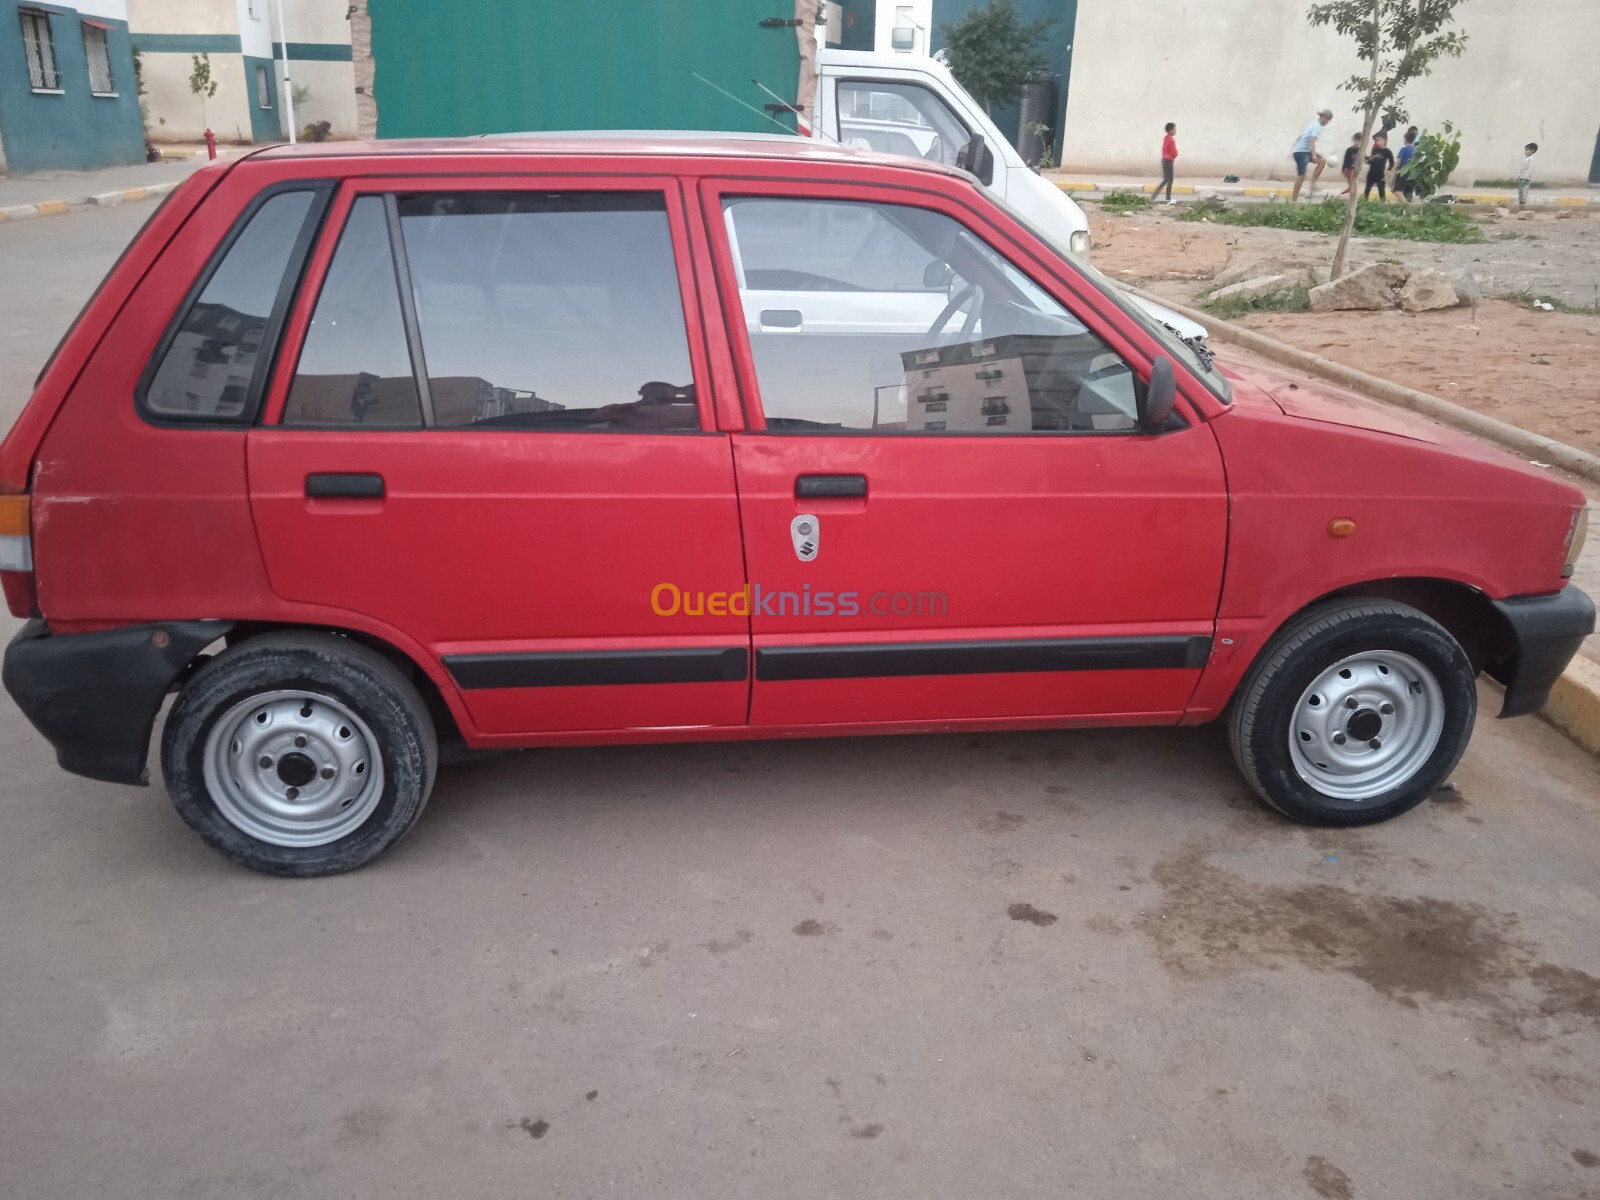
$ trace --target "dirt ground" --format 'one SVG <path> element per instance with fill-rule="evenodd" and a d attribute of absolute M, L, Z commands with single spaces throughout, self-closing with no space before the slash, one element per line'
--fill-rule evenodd
<path fill-rule="evenodd" d="M 1439 396 L 1600 455 L 1600 317 L 1533 310 L 1504 300 L 1486 299 L 1477 306 L 1412 315 L 1403 312 L 1253 313 L 1239 323 L 1307 350 Z M 1581 216 L 1566 220 L 1543 214 L 1530 221 L 1504 218 L 1485 222 L 1487 243 L 1458 246 L 1356 238 L 1352 255 L 1357 263 L 1391 259 L 1412 267 L 1471 268 L 1487 296 L 1525 290 L 1587 304 L 1600 292 L 1600 218 Z M 1307 264 L 1331 259 L 1332 239 L 1285 230 L 1179 222 L 1161 212 L 1115 217 L 1090 211 L 1096 265 L 1115 278 L 1143 285 L 1156 293 L 1189 302 L 1231 258 L 1272 256 Z"/>

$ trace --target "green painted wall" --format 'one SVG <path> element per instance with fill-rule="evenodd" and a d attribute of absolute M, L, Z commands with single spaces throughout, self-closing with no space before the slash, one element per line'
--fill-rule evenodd
<path fill-rule="evenodd" d="M 793 16 L 789 0 L 589 0 L 582 4 L 487 0 L 442 9 L 434 0 L 370 0 L 378 137 L 450 136 L 528 130 L 630 128 L 683 128 L 779 132 L 760 112 L 772 100 L 750 81 L 756 78 L 788 102 L 794 99 L 798 80 L 798 42 L 793 27 L 761 28 L 757 22 L 768 16 Z M 692 77 L 695 72 L 759 111 L 753 112 Z M 793 129 L 792 115 L 782 114 L 785 129 Z"/>
<path fill-rule="evenodd" d="M 1078 0 L 1015 0 L 1019 18 L 1026 23 L 1045 17 L 1054 21 L 1040 49 L 1056 82 L 1058 112 L 1064 108 L 1068 91 Z M 981 0 L 933 0 L 931 50 L 936 51 L 944 45 L 942 26 L 957 20 L 973 8 L 982 6 Z M 1019 130 L 1019 111 L 1016 105 L 998 106 L 990 116 L 1015 146 Z M 1064 119 L 1055 121 L 1054 140 L 1055 152 L 1059 161 Z"/>
<path fill-rule="evenodd" d="M 116 96 L 94 96 L 90 93 L 81 22 L 76 10 L 47 6 L 60 81 L 60 94 L 35 93 L 31 90 L 17 4 L 0 0 L 0 134 L 4 140 L 7 169 L 17 175 L 52 169 L 85 170 L 144 162 L 144 136 L 136 94 L 131 46 L 125 22 L 93 18 L 108 26 L 107 42 Z"/>

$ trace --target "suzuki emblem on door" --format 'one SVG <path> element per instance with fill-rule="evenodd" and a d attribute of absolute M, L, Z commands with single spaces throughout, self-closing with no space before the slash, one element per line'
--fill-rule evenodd
<path fill-rule="evenodd" d="M 819 544 L 819 522 L 815 515 L 803 514 L 795 517 L 791 523 L 791 535 L 794 549 L 798 559 L 803 562 L 810 562 L 817 556 Z"/>

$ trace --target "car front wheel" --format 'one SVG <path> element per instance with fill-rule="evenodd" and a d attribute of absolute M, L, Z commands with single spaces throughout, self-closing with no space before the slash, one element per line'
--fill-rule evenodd
<path fill-rule="evenodd" d="M 169 715 L 162 741 L 162 772 L 177 812 L 207 843 L 241 866 L 276 875 L 309 876 L 333 874 L 364 865 L 403 835 L 419 817 L 432 786 L 437 756 L 435 734 L 422 698 L 401 670 L 378 653 L 346 638 L 321 634 L 271 633 L 239 643 L 204 664 L 185 685 Z"/>
<path fill-rule="evenodd" d="M 1287 626 L 1266 648 L 1241 685 L 1229 716 L 1232 753 L 1247 781 L 1270 805 L 1297 821 L 1317 825 L 1352 826 L 1379 822 L 1409 811 L 1444 783 L 1466 749 L 1476 717 L 1475 671 L 1460 645 L 1443 626 L 1414 608 L 1392 601 L 1334 601 L 1307 611 Z"/>

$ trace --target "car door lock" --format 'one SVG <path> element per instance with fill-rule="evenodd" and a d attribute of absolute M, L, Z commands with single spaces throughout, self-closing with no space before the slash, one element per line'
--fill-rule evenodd
<path fill-rule="evenodd" d="M 819 549 L 820 525 L 817 517 L 812 514 L 800 514 L 792 520 L 790 529 L 793 546 L 798 559 L 802 562 L 812 562 L 816 557 Z"/>

